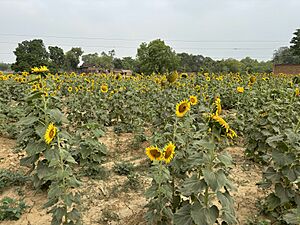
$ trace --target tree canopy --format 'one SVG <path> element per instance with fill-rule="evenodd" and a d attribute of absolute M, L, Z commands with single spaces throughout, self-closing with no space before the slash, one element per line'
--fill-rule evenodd
<path fill-rule="evenodd" d="M 48 59 L 49 55 L 46 49 L 42 40 L 40 39 L 33 39 L 35 40 L 28 41 L 26 40 L 21 43 L 18 44 L 18 46 L 14 52 L 16 56 L 16 62 L 12 64 L 11 68 L 16 72 L 21 71 L 30 71 L 32 67 L 48 65 Z"/>
<path fill-rule="evenodd" d="M 154 72 L 157 73 L 164 73 L 170 71 L 172 71 L 177 69 L 179 65 L 179 59 L 175 52 L 171 47 L 166 45 L 165 42 L 159 39 L 157 39 L 152 41 L 148 44 L 144 42 L 141 44 L 137 50 L 137 60 L 140 67 L 140 72 L 141 72 L 149 74 Z"/>

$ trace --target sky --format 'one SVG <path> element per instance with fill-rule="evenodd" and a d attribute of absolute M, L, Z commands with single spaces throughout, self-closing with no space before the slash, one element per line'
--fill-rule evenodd
<path fill-rule="evenodd" d="M 25 40 L 42 39 L 46 47 L 51 46 L 58 46 L 67 51 L 74 47 L 82 47 L 84 54 L 113 50 L 117 51 L 115 57 L 136 56 L 137 49 L 142 42 L 148 42 L 159 38 L 163 40 L 178 53 L 183 52 L 211 57 L 214 59 L 231 58 L 241 59 L 247 56 L 261 60 L 270 60 L 275 50 L 283 46 L 288 46 L 295 30 L 300 27 L 300 0 L 167 0 L 0 0 L 0 19 L 1 23 L 0 36 L 0 62 L 15 62 L 15 57 L 13 52 L 19 43 Z"/>

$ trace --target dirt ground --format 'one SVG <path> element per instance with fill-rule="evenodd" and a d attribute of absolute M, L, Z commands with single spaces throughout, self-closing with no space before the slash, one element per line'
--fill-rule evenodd
<path fill-rule="evenodd" d="M 140 187 L 135 191 L 132 186 L 127 187 L 128 181 L 128 177 L 118 175 L 111 171 L 105 180 L 93 179 L 86 177 L 81 177 L 82 185 L 80 191 L 82 195 L 82 204 L 84 225 L 94 225 L 98 224 L 109 225 L 142 225 L 146 224 L 143 218 L 145 211 L 144 207 L 147 202 L 143 195 L 145 188 L 151 184 L 149 178 L 141 173 L 139 173 L 138 179 Z M 239 147 L 233 147 L 226 149 L 233 157 L 235 165 L 231 172 L 231 178 L 237 189 L 233 194 L 238 221 L 241 225 L 246 224 L 247 218 L 255 216 L 257 210 L 255 205 L 258 198 L 263 196 L 263 192 L 255 184 L 261 180 L 261 168 L 253 164 L 246 161 L 243 154 L 243 148 Z M 28 184 L 22 187 L 10 187 L 0 193 L 0 198 L 7 196 L 16 198 L 20 198 L 20 188 L 25 202 L 30 206 L 18 221 L 4 221 L 0 224 L 7 225 L 49 225 L 51 220 L 51 215 L 43 208 L 43 204 L 47 201 L 47 194 L 40 191 L 36 191 Z M 137 166 L 143 167 L 147 161 L 144 152 L 144 148 L 148 143 L 143 143 L 138 150 L 131 149 L 131 144 L 132 134 L 121 134 L 118 136 L 110 129 L 100 141 L 104 143 L 111 152 L 108 162 L 103 165 L 108 171 L 113 169 L 115 162 L 126 161 L 130 162 Z M 19 159 L 23 157 L 24 153 L 12 153 L 16 141 L 0 137 L 0 169 L 9 169 L 15 171 L 25 171 L 29 169 L 19 167 Z"/>

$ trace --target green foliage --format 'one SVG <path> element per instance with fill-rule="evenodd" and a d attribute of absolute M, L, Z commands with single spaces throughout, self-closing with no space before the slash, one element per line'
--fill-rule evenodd
<path fill-rule="evenodd" d="M 290 42 L 292 45 L 290 47 L 292 52 L 294 56 L 296 56 L 300 57 L 300 29 L 298 29 L 293 33 L 294 35 L 294 36 Z"/>
<path fill-rule="evenodd" d="M 134 164 L 133 164 L 129 162 L 119 162 L 121 163 L 116 163 L 113 168 L 114 172 L 118 174 L 119 175 L 128 175 L 132 173 L 134 168 Z"/>
<path fill-rule="evenodd" d="M 59 48 L 61 47 L 54 46 L 56 47 L 50 46 L 49 47 L 49 57 L 50 59 L 49 68 L 52 73 L 54 73 L 58 72 L 62 70 L 65 63 L 65 57 L 63 49 Z"/>
<path fill-rule="evenodd" d="M 9 170 L 1 169 L 0 172 L 0 193 L 4 188 L 13 186 L 17 185 L 19 186 L 24 184 L 28 179 L 28 177 L 23 174 L 16 172 L 11 171 Z"/>
<path fill-rule="evenodd" d="M 24 212 L 27 207 L 28 207 L 24 201 L 22 200 L 17 200 L 9 197 L 5 197 L 1 199 L 0 204 L 0 221 L 7 220 L 18 220 Z"/>
<path fill-rule="evenodd" d="M 149 44 L 143 43 L 140 46 L 137 50 L 137 60 L 140 66 L 140 72 L 147 73 L 145 74 L 158 73 L 163 73 L 176 70 L 178 66 L 179 60 L 174 51 L 161 40 L 157 39 L 150 42 Z"/>
<path fill-rule="evenodd" d="M 14 52 L 16 56 L 16 62 L 12 64 L 11 68 L 16 72 L 21 71 L 25 71 L 30 72 L 32 67 L 38 67 L 48 65 L 48 59 L 49 55 L 46 49 L 42 40 L 40 39 L 33 39 L 35 40 L 28 41 L 26 40 L 21 43 L 18 44 L 18 46 Z"/>
<path fill-rule="evenodd" d="M 65 69 L 68 71 L 76 71 L 77 69 L 77 67 L 80 62 L 80 57 L 83 53 L 83 50 L 79 47 L 75 47 L 71 48 L 67 53 L 66 51 L 65 58 Z"/>

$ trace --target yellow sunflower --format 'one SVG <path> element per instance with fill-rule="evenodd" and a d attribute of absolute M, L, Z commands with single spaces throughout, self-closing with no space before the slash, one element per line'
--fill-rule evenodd
<path fill-rule="evenodd" d="M 235 131 L 230 128 L 229 129 L 227 133 L 227 137 L 230 137 L 232 139 L 235 137 L 237 137 L 237 135 Z"/>
<path fill-rule="evenodd" d="M 295 92 L 295 96 L 299 96 L 300 95 L 300 91 L 298 87 L 296 87 Z"/>
<path fill-rule="evenodd" d="M 230 128 L 228 123 L 222 118 L 218 115 L 212 114 L 211 118 L 215 121 L 219 123 L 220 125 L 226 129 L 226 134 L 229 130 L 229 128 Z"/>
<path fill-rule="evenodd" d="M 175 145 L 171 142 L 169 142 L 164 148 L 163 152 L 164 156 L 164 161 L 167 163 L 171 163 L 169 162 L 173 159 L 175 152 Z"/>
<path fill-rule="evenodd" d="M 101 87 L 101 92 L 103 93 L 107 93 L 108 91 L 108 85 L 104 84 L 102 84 Z"/>
<path fill-rule="evenodd" d="M 167 76 L 167 79 L 169 83 L 173 83 L 177 80 L 178 76 L 178 74 L 176 70 L 175 72 L 174 72 Z"/>
<path fill-rule="evenodd" d="M 51 123 L 49 124 L 44 136 L 45 141 L 47 144 L 51 144 L 50 143 L 54 138 L 55 137 L 57 132 L 57 128 L 55 127 L 53 123 Z"/>
<path fill-rule="evenodd" d="M 237 87 L 237 92 L 239 93 L 243 93 L 244 92 L 244 88 L 242 87 Z"/>
<path fill-rule="evenodd" d="M 190 110 L 190 102 L 188 100 L 184 100 L 182 101 L 176 105 L 176 116 L 181 118 L 182 117 Z"/>
<path fill-rule="evenodd" d="M 151 161 L 156 160 L 158 160 L 159 161 L 163 159 L 163 154 L 161 150 L 156 146 L 149 146 L 151 147 L 147 147 L 146 150 L 146 154 L 149 158 Z"/>
<path fill-rule="evenodd" d="M 196 105 L 198 101 L 197 97 L 195 96 L 190 96 L 190 101 L 191 105 Z"/>
<path fill-rule="evenodd" d="M 68 92 L 71 93 L 73 89 L 70 85 L 68 88 Z"/>
<path fill-rule="evenodd" d="M 216 115 L 220 115 L 222 110 L 221 103 L 221 101 L 219 97 L 218 96 L 215 100 L 214 105 L 215 103 L 216 109 L 215 115 L 216 113 Z"/>

